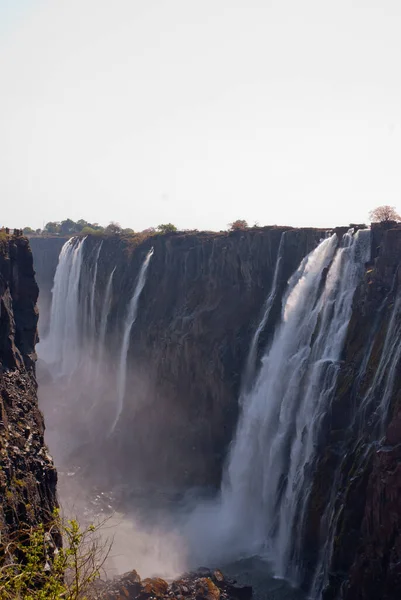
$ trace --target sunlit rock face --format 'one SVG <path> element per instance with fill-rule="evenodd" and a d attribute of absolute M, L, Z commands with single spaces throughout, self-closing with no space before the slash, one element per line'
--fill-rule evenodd
<path fill-rule="evenodd" d="M 36 306 L 38 290 L 34 275 L 32 257 L 28 242 L 24 237 L 3 235 L 0 239 L 0 508 L 0 529 L 2 533 L 48 520 L 57 504 L 56 497 L 56 486 L 57 478 L 52 459 L 44 443 L 44 427 L 42 415 L 38 408 L 35 369 L 38 312 Z"/>

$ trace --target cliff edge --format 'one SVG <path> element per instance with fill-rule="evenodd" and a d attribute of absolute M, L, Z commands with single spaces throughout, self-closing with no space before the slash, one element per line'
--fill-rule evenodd
<path fill-rule="evenodd" d="M 44 441 L 44 425 L 42 415 L 38 407 L 35 368 L 38 312 L 36 306 L 38 290 L 34 275 L 32 255 L 27 238 L 1 233 L 0 244 L 0 532 L 14 531 L 24 525 L 32 525 L 48 520 L 57 504 L 56 495 L 57 475 Z"/>

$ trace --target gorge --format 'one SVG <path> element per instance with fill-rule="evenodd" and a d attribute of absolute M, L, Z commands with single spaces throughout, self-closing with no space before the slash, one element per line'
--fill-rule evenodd
<path fill-rule="evenodd" d="M 255 228 L 227 233 L 175 233 L 153 236 L 138 242 L 131 236 L 39 237 L 30 239 L 39 289 L 40 335 L 37 366 L 40 404 L 47 424 L 46 439 L 60 472 L 75 472 L 61 489 L 61 501 L 74 480 L 90 494 L 94 488 L 112 492 L 116 509 L 130 519 L 132 511 L 154 524 L 165 543 L 157 562 L 149 566 L 149 574 L 178 575 L 180 569 L 206 564 L 217 567 L 258 556 L 267 571 L 295 587 L 265 588 L 257 597 L 365 600 L 397 598 L 401 574 L 400 449 L 400 416 L 401 300 L 398 268 L 401 245 L 401 227 L 391 222 L 366 228 L 355 226 L 330 231 L 284 227 Z M 23 347 L 24 358 L 34 351 L 36 289 L 30 262 L 20 259 L 22 250 L 30 256 L 25 238 L 13 241 L 19 251 L 13 264 L 25 269 L 30 285 L 30 342 Z M 18 286 L 24 278 L 6 275 L 16 311 L 16 332 L 28 326 L 18 310 Z M 55 481 L 48 502 L 55 502 Z"/>

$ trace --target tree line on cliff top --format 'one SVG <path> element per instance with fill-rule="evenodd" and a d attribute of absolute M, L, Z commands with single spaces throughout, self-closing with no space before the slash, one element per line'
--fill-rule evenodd
<path fill-rule="evenodd" d="M 52 221 L 47 223 L 43 229 L 33 229 L 29 227 L 25 227 L 23 231 L 25 235 L 58 235 L 62 236 L 75 235 L 122 235 L 120 234 L 130 235 L 136 233 L 132 228 L 122 228 L 118 222 L 111 222 L 105 228 L 97 223 L 91 223 L 82 219 L 75 221 L 69 218 L 60 222 Z M 143 231 L 150 233 L 165 233 L 177 231 L 177 227 L 170 223 L 160 225 L 155 228 L 149 228 Z"/>
<path fill-rule="evenodd" d="M 171 233 L 178 231 L 177 227 L 171 223 L 160 224 L 156 227 L 150 227 L 140 232 L 136 232 L 131 228 L 122 228 L 118 222 L 111 222 L 105 228 L 97 223 L 91 223 L 82 219 L 75 221 L 69 218 L 60 222 L 52 221 L 47 223 L 44 228 L 35 230 L 30 227 L 26 227 L 22 230 L 25 235 L 34 236 L 36 235 L 41 236 L 45 235 L 52 236 L 87 235 L 124 235 L 145 234 L 150 235 Z M 230 231 L 241 230 L 249 228 L 248 223 L 244 220 L 239 219 L 227 225 Z"/>
<path fill-rule="evenodd" d="M 118 222 L 111 222 L 105 228 L 97 223 L 91 223 L 81 219 L 77 221 L 68 218 L 60 222 L 52 221 L 47 223 L 43 229 L 33 229 L 29 227 L 25 227 L 22 232 L 26 235 L 47 235 L 51 236 L 56 235 L 60 236 L 79 235 L 131 235 L 135 234 L 150 235 L 171 233 L 177 231 L 177 227 L 173 223 L 160 224 L 156 228 L 152 227 L 146 229 L 140 232 L 136 232 L 130 228 L 122 228 Z M 382 205 L 369 212 L 369 217 L 371 222 L 401 222 L 401 217 L 393 206 L 386 205 Z M 228 225 L 228 230 L 233 231 L 244 230 L 250 227 L 245 219 L 237 219 Z M 256 222 L 254 227 L 259 226 Z"/>

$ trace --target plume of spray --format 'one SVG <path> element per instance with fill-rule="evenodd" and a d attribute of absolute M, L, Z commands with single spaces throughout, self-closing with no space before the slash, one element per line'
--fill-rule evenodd
<path fill-rule="evenodd" d="M 137 507 L 124 514 L 113 512 L 116 502 L 112 493 L 94 491 L 80 471 L 80 462 L 93 460 L 91 442 L 109 431 L 111 410 L 116 426 L 123 406 L 130 334 L 138 312 L 138 303 L 146 281 L 147 270 L 153 253 L 153 247 L 142 264 L 128 308 L 124 326 L 122 345 L 117 366 L 118 392 L 118 415 L 114 415 L 116 395 L 115 379 L 109 375 L 115 372 L 113 358 L 107 351 L 106 334 L 112 306 L 113 284 L 116 268 L 112 269 L 102 288 L 98 273 L 98 261 L 101 253 L 102 241 L 84 252 L 87 241 L 72 237 L 62 249 L 54 282 L 51 325 L 48 337 L 38 347 L 40 360 L 38 365 L 39 397 L 47 422 L 46 439 L 54 455 L 59 474 L 59 493 L 63 510 L 69 517 L 76 515 L 82 524 L 101 521 L 108 515 L 104 526 L 98 531 L 103 540 L 111 536 L 114 541 L 107 567 L 109 574 L 120 573 L 136 568 L 143 577 L 157 575 L 169 578 L 177 576 L 186 569 L 185 545 L 165 510 L 146 518 L 143 514 L 143 498 L 134 502 Z M 104 472 L 105 490 L 108 486 L 108 474 Z M 103 297 L 103 303 L 94 302 L 97 297 Z M 104 471 L 111 466 L 105 461 Z M 78 455 L 78 466 L 74 461 Z"/>

